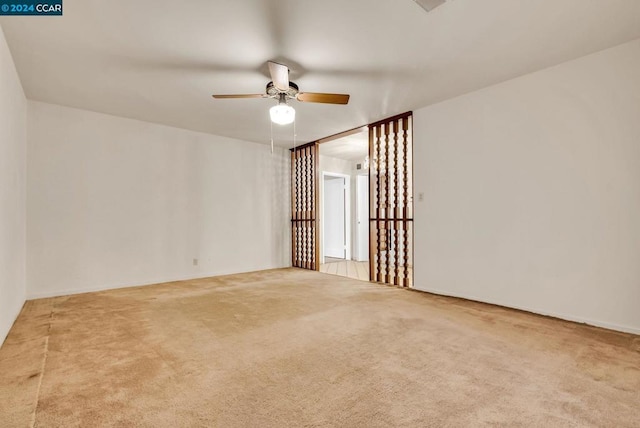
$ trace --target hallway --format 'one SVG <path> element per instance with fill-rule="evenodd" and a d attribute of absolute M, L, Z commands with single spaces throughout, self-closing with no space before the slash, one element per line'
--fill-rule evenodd
<path fill-rule="evenodd" d="M 347 260 L 328 257 L 325 257 L 325 263 L 320 265 L 320 272 L 341 276 L 364 281 L 369 281 L 369 261 L 364 261 L 360 262 L 352 260 Z"/>

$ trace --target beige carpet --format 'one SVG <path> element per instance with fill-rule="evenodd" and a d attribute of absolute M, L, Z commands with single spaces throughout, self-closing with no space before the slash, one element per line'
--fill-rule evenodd
<path fill-rule="evenodd" d="M 286 269 L 31 301 L 27 303 L 0 352 L 0 427 L 213 427 L 393 427 L 473 427 L 478 426 L 533 427 L 640 427 L 640 338 L 486 305 L 392 288 L 336 276 L 293 269 Z"/>

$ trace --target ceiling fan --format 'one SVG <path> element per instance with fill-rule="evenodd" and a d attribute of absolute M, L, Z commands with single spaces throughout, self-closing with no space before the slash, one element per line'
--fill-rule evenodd
<path fill-rule="evenodd" d="M 289 70 L 287 66 L 269 60 L 268 65 L 272 81 L 268 83 L 264 94 L 245 94 L 223 95 L 217 94 L 211 95 L 217 99 L 252 98 L 272 98 L 278 100 L 278 104 L 270 109 L 271 120 L 275 123 L 282 124 L 288 124 L 293 122 L 295 118 L 295 109 L 286 103 L 288 99 L 294 99 L 298 101 L 305 102 L 336 104 L 347 104 L 350 96 L 346 94 L 300 92 L 297 85 L 289 80 Z"/>

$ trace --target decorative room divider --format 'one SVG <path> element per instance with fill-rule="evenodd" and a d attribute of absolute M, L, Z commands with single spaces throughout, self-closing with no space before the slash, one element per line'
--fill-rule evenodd
<path fill-rule="evenodd" d="M 312 270 L 319 270 L 318 218 L 317 220 L 318 195 L 317 172 L 318 166 L 317 143 L 313 142 L 291 149 L 291 201 L 292 211 L 291 215 L 292 235 L 292 266 Z"/>
<path fill-rule="evenodd" d="M 410 112 L 369 125 L 370 195 L 370 280 L 405 287 L 413 287 L 413 178 L 412 163 L 412 113 Z"/>
<path fill-rule="evenodd" d="M 412 113 L 408 112 L 369 125 L 369 209 L 370 227 L 369 252 L 370 280 L 403 287 L 413 287 L 413 200 Z M 312 270 L 319 270 L 320 264 L 319 244 L 318 181 L 320 174 L 318 170 L 318 144 L 353 133 L 356 129 L 291 149 L 291 184 L 292 266 Z"/>

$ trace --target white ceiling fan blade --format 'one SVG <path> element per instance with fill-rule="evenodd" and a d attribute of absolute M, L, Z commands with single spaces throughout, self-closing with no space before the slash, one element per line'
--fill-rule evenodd
<path fill-rule="evenodd" d="M 268 64 L 271 77 L 274 85 L 278 90 L 283 91 L 289 91 L 289 70 L 287 66 L 277 63 L 270 61 L 269 60 Z"/>

